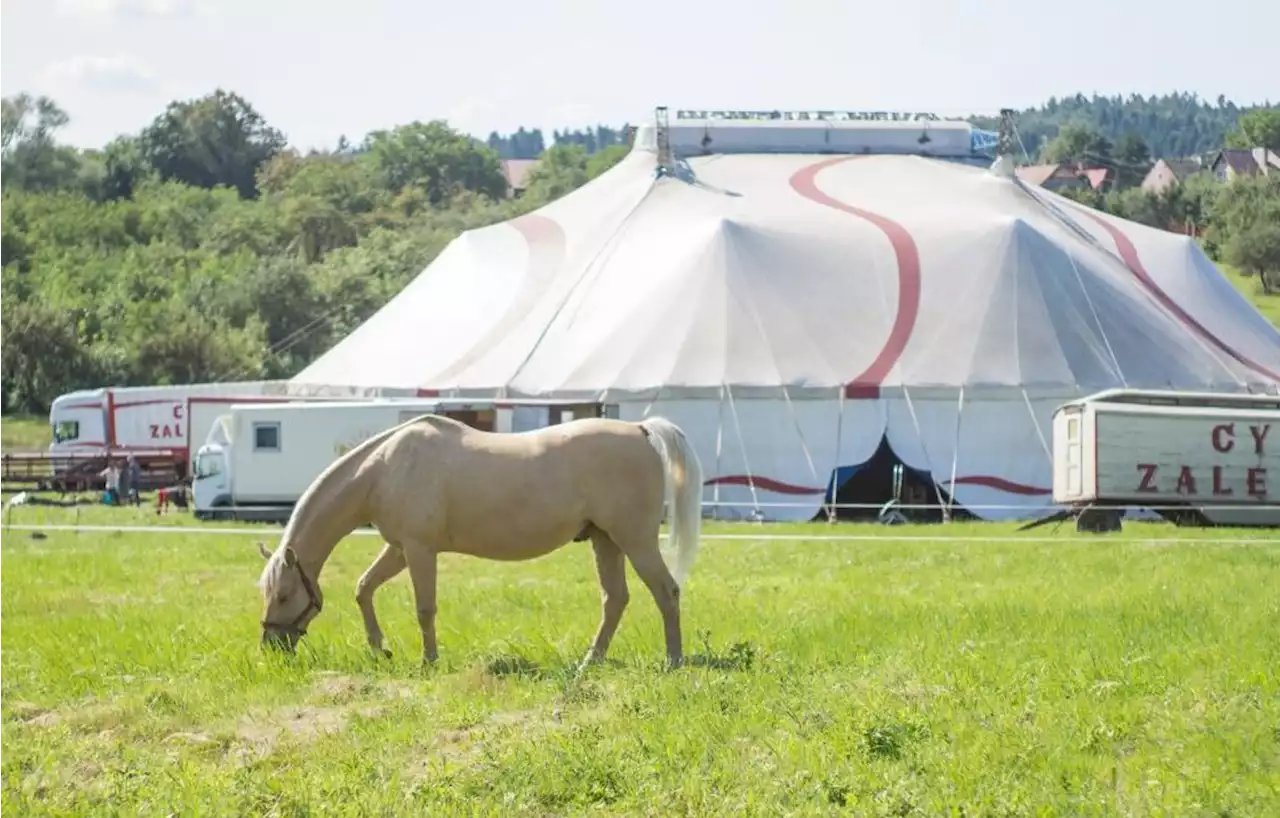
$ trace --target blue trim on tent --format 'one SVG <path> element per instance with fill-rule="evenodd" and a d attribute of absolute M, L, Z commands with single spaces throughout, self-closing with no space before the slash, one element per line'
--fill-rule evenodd
<path fill-rule="evenodd" d="M 837 492 L 854 476 L 866 467 L 867 463 L 865 462 L 860 464 L 838 467 L 832 471 L 826 492 L 824 502 L 834 502 Z"/>

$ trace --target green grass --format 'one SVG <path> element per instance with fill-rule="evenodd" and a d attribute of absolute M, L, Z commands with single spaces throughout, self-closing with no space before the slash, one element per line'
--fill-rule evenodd
<path fill-rule="evenodd" d="M 424 674 L 409 582 L 403 574 L 380 593 L 379 610 L 395 657 L 379 662 L 366 655 L 353 586 L 380 544 L 375 537 L 352 537 L 340 546 L 322 577 L 327 606 L 293 661 L 258 650 L 257 555 L 252 535 L 5 533 L 3 553 L 3 809 L 6 814 L 582 814 L 760 815 L 850 813 L 868 815 L 1275 815 L 1280 810 L 1280 545 L 1247 531 L 1234 534 L 1129 523 L 1122 535 L 1019 540 L 1010 526 L 974 524 L 930 528 L 709 526 L 710 532 L 886 534 L 903 539 L 860 542 L 708 540 L 683 597 L 688 667 L 664 674 L 659 617 L 645 587 L 629 574 L 632 598 L 607 664 L 575 680 L 573 670 L 599 621 L 598 589 L 588 546 L 577 544 L 536 562 L 505 564 L 451 556 L 442 560 L 439 607 L 440 666 Z M 70 520 L 69 513 L 15 507 L 11 522 Z M 143 520 L 144 512 L 83 510 L 85 522 Z M 1241 538 L 1217 544 L 1189 541 L 1195 536 Z M 978 540 L 926 541 L 946 532 Z"/>
<path fill-rule="evenodd" d="M 1230 265 L 1218 264 L 1219 268 L 1232 284 L 1253 303 L 1260 313 L 1270 321 L 1273 326 L 1280 328 L 1280 295 L 1263 293 L 1257 277 L 1251 276 L 1245 276 Z"/>
<path fill-rule="evenodd" d="M 51 433 L 47 417 L 39 417 L 7 415 L 0 419 L 0 451 L 8 452 L 29 451 L 38 451 L 47 449 L 51 441 Z"/>

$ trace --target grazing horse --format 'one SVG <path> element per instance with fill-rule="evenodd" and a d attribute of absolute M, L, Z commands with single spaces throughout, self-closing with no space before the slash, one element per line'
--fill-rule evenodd
<path fill-rule="evenodd" d="M 324 604 L 319 585 L 321 569 L 340 540 L 360 525 L 373 523 L 387 544 L 358 582 L 357 598 L 371 648 L 385 653 L 372 599 L 377 588 L 407 567 L 413 587 L 426 664 L 438 659 L 435 629 L 438 553 L 450 552 L 503 561 L 527 560 L 546 555 L 569 542 L 591 539 L 602 593 L 603 614 L 586 662 L 603 660 L 629 598 L 625 574 L 627 559 L 650 591 L 663 618 L 667 658 L 672 667 L 683 661 L 678 591 L 692 567 L 700 536 L 702 468 L 684 433 L 670 421 L 656 417 L 633 423 L 611 419 L 584 419 L 522 433 L 489 433 L 441 416 L 425 415 L 374 436 L 337 459 L 312 483 L 297 504 L 274 554 L 258 544 L 266 562 L 258 584 L 264 597 L 263 642 L 292 651 Z M 674 565 L 670 572 L 658 544 L 665 504 L 670 506 Z"/>

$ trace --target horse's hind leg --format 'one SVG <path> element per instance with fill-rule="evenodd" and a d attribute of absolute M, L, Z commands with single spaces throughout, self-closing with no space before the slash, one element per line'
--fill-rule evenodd
<path fill-rule="evenodd" d="M 657 531 L 648 536 L 613 534 L 615 540 L 651 593 L 663 618 L 666 648 L 669 666 L 676 667 L 682 664 L 683 658 L 678 586 L 668 569 L 659 549 Z"/>
<path fill-rule="evenodd" d="M 383 634 L 376 616 L 373 599 L 377 589 L 402 571 L 406 565 L 403 551 L 388 542 L 358 582 L 356 599 L 364 620 L 368 642 L 372 649 L 390 658 L 391 653 L 383 648 Z"/>
<path fill-rule="evenodd" d="M 592 532 L 591 537 L 602 594 L 602 618 L 595 638 L 586 658 L 587 663 L 597 663 L 604 659 L 629 599 L 625 570 L 625 560 L 622 550 L 604 533 L 597 530 Z"/>

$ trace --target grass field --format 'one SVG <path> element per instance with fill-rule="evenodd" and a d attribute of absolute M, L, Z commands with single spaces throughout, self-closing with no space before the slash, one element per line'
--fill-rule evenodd
<path fill-rule="evenodd" d="M 624 814 L 1103 815 L 1280 815 L 1280 543 L 1259 541 L 1259 532 L 1221 533 L 1138 523 L 1107 537 L 1016 535 L 1011 526 L 975 524 L 933 528 L 708 526 L 747 539 L 707 541 L 683 598 L 688 667 L 663 673 L 659 617 L 644 587 L 630 574 L 632 598 L 607 664 L 575 679 L 574 669 L 599 621 L 598 589 L 588 546 L 575 545 L 533 563 L 502 564 L 457 557 L 442 560 L 439 608 L 440 666 L 423 672 L 409 583 L 403 575 L 383 590 L 378 605 L 395 657 L 381 662 L 366 655 L 353 587 L 380 541 L 354 536 L 340 546 L 322 577 L 327 605 L 294 660 L 259 651 L 256 538 L 242 534 L 5 532 L 3 551 L 3 809 L 6 814 Z M 757 539 L 807 533 L 900 537 L 854 542 Z M 14 508 L 11 523 L 69 521 L 68 512 Z M 144 521 L 146 512 L 88 509 L 82 521 Z"/>
<path fill-rule="evenodd" d="M 8 452 L 27 451 L 38 451 L 47 449 L 51 441 L 51 435 L 48 416 L 40 417 L 6 415 L 0 421 L 0 451 Z"/>

